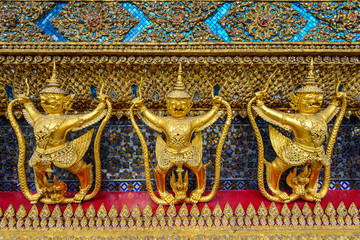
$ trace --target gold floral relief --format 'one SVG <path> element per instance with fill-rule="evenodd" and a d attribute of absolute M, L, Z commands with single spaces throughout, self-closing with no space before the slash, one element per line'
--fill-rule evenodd
<path fill-rule="evenodd" d="M 235 2 L 231 7 L 229 11 L 219 22 L 234 42 L 235 41 L 287 41 L 299 33 L 306 24 L 307 20 L 301 16 L 299 12 L 292 7 L 291 3 L 273 2 L 260 2 L 256 3 L 250 2 Z"/>
<path fill-rule="evenodd" d="M 0 42 L 17 42 L 50 41 L 54 40 L 46 34 L 43 33 L 40 27 L 37 26 L 34 22 L 38 20 L 50 9 L 55 5 L 54 2 L 6 2 L 4 1 L 0 3 Z"/>
<path fill-rule="evenodd" d="M 95 42 L 99 41 L 104 42 L 119 42 L 123 40 L 126 35 L 138 22 L 122 5 L 115 2 L 69 2 L 61 11 L 58 16 L 52 20 L 52 23 L 67 40 L 74 41 L 90 41 Z"/>
<path fill-rule="evenodd" d="M 135 5 L 149 18 L 152 23 L 147 29 L 143 30 L 134 41 L 147 42 L 193 42 L 222 41 L 217 35 L 212 33 L 210 28 L 203 22 L 209 17 L 216 12 L 216 11 L 221 4 L 220 2 L 199 2 L 195 1 L 191 2 L 187 1 L 180 2 L 180 1 L 174 2 L 134 2 Z"/>
<path fill-rule="evenodd" d="M 332 2 L 312 3 L 310 2 L 302 3 L 302 6 L 318 20 L 316 27 L 312 29 L 305 35 L 304 40 L 307 41 L 344 41 L 344 40 L 348 42 L 359 41 L 358 35 L 360 32 L 360 12 L 358 9 L 360 6 L 360 2 L 347 2 L 344 4 L 341 2 L 330 3 Z"/>

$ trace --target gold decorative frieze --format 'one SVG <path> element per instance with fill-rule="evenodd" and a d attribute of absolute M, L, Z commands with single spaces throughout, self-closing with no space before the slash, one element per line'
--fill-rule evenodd
<path fill-rule="evenodd" d="M 317 26 L 307 33 L 304 38 L 305 41 L 329 41 L 333 39 L 340 41 L 344 41 L 350 42 L 357 41 L 360 30 L 360 11 L 357 9 L 360 7 L 360 3 L 357 1 L 352 2 L 348 1 L 345 4 L 342 2 L 333 3 L 329 2 L 316 3 L 312 2 L 305 2 L 301 4 L 308 12 L 320 20 Z"/>
<path fill-rule="evenodd" d="M 137 2 L 133 3 L 154 23 L 142 31 L 134 41 L 147 42 L 198 42 L 221 41 L 221 38 L 211 32 L 211 30 L 204 22 L 208 17 L 215 13 L 218 8 L 222 3 L 214 1 L 208 2 L 201 2 L 195 1 L 191 2 L 187 1 L 178 1 L 174 2 Z"/>
<path fill-rule="evenodd" d="M 276 2 L 274 3 L 260 2 L 255 5 L 251 2 L 236 2 L 231 7 L 229 11 L 220 21 L 221 26 L 224 28 L 233 41 L 263 41 L 267 40 L 276 41 L 287 41 L 299 33 L 307 23 L 307 20 L 300 15 L 292 6 L 291 3 Z"/>
<path fill-rule="evenodd" d="M 285 110 L 290 110 L 290 96 L 306 77 L 307 67 L 310 61 L 310 57 L 304 56 L 287 55 L 275 56 L 209 56 L 203 55 L 181 56 L 154 56 L 78 55 L 53 56 L 47 55 L 17 55 L 1 55 L 0 60 L 0 111 L 3 116 L 8 103 L 8 97 L 4 88 L 10 86 L 15 96 L 25 91 L 25 78 L 28 78 L 31 87 L 30 94 L 34 99 L 34 103 L 39 107 L 39 89 L 43 88 L 45 81 L 50 74 L 49 66 L 53 61 L 57 62 L 60 80 L 66 90 L 75 94 L 76 101 L 73 107 L 77 111 L 82 112 L 89 108 L 95 108 L 96 104 L 91 91 L 92 86 L 99 90 L 101 79 L 105 81 L 114 109 L 113 114 L 119 117 L 127 115 L 133 98 L 132 85 L 140 86 L 141 77 L 145 78 L 141 89 L 145 103 L 150 108 L 161 112 L 166 108 L 165 95 L 175 83 L 177 69 L 179 62 L 183 63 L 184 77 L 188 91 L 194 98 L 192 115 L 209 108 L 211 104 L 211 89 L 206 86 L 207 80 L 213 85 L 219 84 L 220 88 L 219 95 L 229 102 L 236 116 L 246 117 L 246 105 L 253 96 L 253 92 L 257 89 L 263 89 L 265 81 L 272 72 L 278 70 L 270 87 L 265 104 L 270 107 Z M 319 85 L 327 94 L 324 99 L 324 106 L 328 105 L 335 90 L 336 71 L 340 71 L 340 84 L 347 95 L 348 105 L 345 117 L 358 114 L 360 104 L 359 85 L 360 69 L 359 58 L 355 56 L 326 56 L 314 56 L 315 77 L 319 79 Z M 21 112 L 15 107 L 15 116 L 20 118 Z"/>
<path fill-rule="evenodd" d="M 0 28 L 0 42 L 26 42 L 53 41 L 48 35 L 43 33 L 40 27 L 35 24 L 34 22 L 43 16 L 44 12 L 45 13 L 54 6 L 53 2 L 4 2 L 0 4 L 0 22 L 2 26 Z"/>
<path fill-rule="evenodd" d="M 67 40 L 78 42 L 84 42 L 88 41 L 99 42 L 107 42 L 112 41 L 117 42 L 121 42 L 132 27 L 134 27 L 138 22 L 123 6 L 113 2 L 106 3 L 96 2 L 86 3 L 88 2 L 69 2 L 61 11 L 57 17 L 51 22 Z M 74 20 L 74 15 L 77 18 Z"/>
<path fill-rule="evenodd" d="M 155 50 L 142 46 L 151 43 L 158 47 L 172 43 L 183 43 L 180 48 L 175 48 L 170 45 L 162 52 L 186 50 L 206 49 L 214 44 L 213 50 L 220 52 L 232 49 L 242 52 L 254 49 L 278 49 L 271 44 L 285 43 L 284 52 L 294 52 L 293 49 L 317 49 L 303 43 L 330 45 L 334 51 L 335 42 L 343 46 L 351 47 L 354 42 L 359 43 L 359 3 L 355 1 L 283 1 L 270 1 L 266 0 L 255 2 L 213 1 L 128 1 L 109 0 L 109 1 L 15 1 L 0 3 L 0 21 L 2 25 L 0 32 L 0 42 L 17 43 L 21 45 L 9 45 L 13 49 L 26 49 L 30 42 L 35 44 L 37 50 L 45 49 L 57 52 L 56 48 L 62 48 L 57 43 L 84 43 L 71 51 L 94 50 L 92 45 L 88 50 L 88 43 L 105 42 L 111 44 L 97 49 L 121 49 L 119 43 L 130 44 L 130 48 L 135 47 L 150 51 Z M 5 46 L 2 51 L 10 50 Z M 230 46 L 220 46 L 224 43 Z M 219 50 L 216 44 L 220 44 Z"/>
<path fill-rule="evenodd" d="M 172 235 L 175 229 L 179 237 L 183 236 L 187 240 L 194 236 L 204 240 L 216 235 L 215 240 L 225 236 L 229 239 L 237 239 L 242 236 L 255 237 L 262 237 L 262 239 L 272 239 L 276 237 L 286 236 L 290 239 L 313 239 L 314 234 L 322 239 L 330 236 L 328 232 L 331 228 L 331 236 L 335 239 L 340 236 L 344 239 L 352 239 L 360 233 L 359 227 L 360 223 L 358 209 L 353 202 L 347 209 L 342 201 L 336 208 L 331 202 L 326 206 L 321 206 L 318 202 L 312 210 L 306 202 L 301 209 L 296 202 L 291 209 L 286 204 L 280 209 L 273 203 L 267 207 L 262 202 L 257 209 L 250 203 L 247 207 L 243 207 L 240 202 L 236 207 L 232 208 L 228 202 L 223 208 L 218 203 L 212 211 L 206 203 L 200 210 L 198 205 L 188 206 L 184 203 L 177 211 L 173 205 L 165 208 L 161 205 L 154 209 L 148 205 L 141 210 L 137 205 L 131 210 L 126 204 L 120 210 L 114 205 L 108 209 L 103 205 L 96 211 L 92 204 L 86 210 L 80 204 L 76 206 L 68 205 L 65 209 L 57 205 L 51 211 L 47 205 L 40 207 L 33 205 L 28 212 L 22 204 L 17 210 L 11 204 L 6 210 L 0 214 L 0 228 L 3 237 L 26 236 L 33 238 L 43 236 L 64 237 L 68 236 L 77 237 L 96 235 L 100 239 L 112 236 L 134 237 L 133 239 L 142 239 L 139 237 L 147 235 L 147 239 L 154 239 Z M 175 235 L 168 239 L 178 239 Z"/>
<path fill-rule="evenodd" d="M 319 55 L 346 55 L 355 56 L 359 54 L 360 50 L 360 44 L 355 42 L 354 43 L 318 42 L 303 42 L 299 43 L 283 42 L 276 42 L 272 43 L 264 42 L 243 42 L 238 43 L 230 42 L 199 43 L 193 42 L 188 43 L 184 42 L 180 43 L 141 43 L 133 42 L 111 43 L 103 42 L 105 43 L 88 42 L 73 43 L 61 42 L 62 43 L 51 42 L 45 43 L 41 42 L 33 43 L 29 42 L 23 43 L 5 42 L 0 44 L 0 54 L 10 54 L 14 55 L 25 54 L 31 54 L 35 55 L 40 54 L 81 54 L 88 53 L 100 55 L 106 54 L 127 56 L 132 55 L 140 55 L 144 56 L 149 55 L 177 55 L 186 56 L 195 54 L 208 56 L 245 55 L 254 54 L 261 55 L 265 54 L 270 55 L 302 55 L 305 53 Z"/>

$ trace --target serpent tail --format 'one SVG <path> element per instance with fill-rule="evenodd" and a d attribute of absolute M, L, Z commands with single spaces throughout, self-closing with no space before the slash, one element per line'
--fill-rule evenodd
<path fill-rule="evenodd" d="M 143 150 L 145 173 L 146 187 L 150 197 L 156 204 L 161 205 L 168 205 L 167 202 L 161 199 L 156 196 L 152 187 L 151 180 L 150 172 L 149 153 L 147 145 L 145 139 L 140 130 L 135 120 L 133 110 L 134 110 L 134 106 L 133 104 L 130 108 L 130 119 L 133 126 L 140 140 L 141 145 Z"/>
<path fill-rule="evenodd" d="M 107 98 L 106 102 L 107 106 L 107 114 L 103 120 L 102 121 L 97 132 L 94 143 L 94 149 L 95 169 L 95 180 L 94 189 L 91 193 L 86 195 L 83 200 L 88 200 L 92 198 L 99 192 L 101 185 L 101 168 L 100 147 L 100 143 L 103 131 L 107 123 L 111 117 L 112 111 L 112 106 L 109 100 Z"/>
<path fill-rule="evenodd" d="M 25 197 L 30 201 L 37 200 L 37 194 L 31 194 L 27 183 L 26 176 L 25 168 L 26 150 L 25 140 L 22 132 L 19 125 L 16 120 L 13 114 L 13 105 L 19 101 L 16 99 L 10 102 L 7 109 L 9 121 L 15 132 L 18 142 L 19 150 L 19 154 L 17 167 L 19 179 L 20 188 Z"/>
<path fill-rule="evenodd" d="M 320 190 L 319 191 L 321 198 L 325 197 L 329 189 L 330 184 L 331 168 L 331 157 L 334 145 L 336 141 L 336 137 L 342 120 L 345 114 L 347 103 L 346 97 L 345 96 L 342 100 L 342 106 L 339 115 L 336 120 L 334 124 L 333 129 L 329 138 L 328 144 L 327 144 L 325 156 L 328 164 L 324 167 L 324 181 Z"/>
<path fill-rule="evenodd" d="M 257 99 L 255 97 L 251 99 L 247 105 L 247 112 L 249 119 L 254 131 L 256 137 L 258 148 L 258 173 L 257 171 L 258 179 L 258 186 L 260 191 L 268 200 L 276 202 L 283 202 L 277 197 L 273 196 L 266 191 L 264 184 L 264 168 L 265 162 L 267 162 L 264 157 L 264 147 L 262 137 L 257 125 L 254 117 L 252 111 L 252 106 L 253 102 Z"/>
<path fill-rule="evenodd" d="M 215 178 L 213 187 L 211 191 L 208 195 L 204 196 L 202 196 L 199 200 L 199 202 L 207 202 L 211 200 L 216 194 L 218 190 L 220 180 L 221 164 L 221 157 L 223 146 L 225 142 L 225 139 L 231 123 L 232 119 L 232 111 L 230 105 L 225 100 L 221 100 L 221 103 L 225 105 L 227 112 L 227 117 L 223 130 L 222 134 L 220 138 L 218 146 L 217 145 L 215 164 Z"/>

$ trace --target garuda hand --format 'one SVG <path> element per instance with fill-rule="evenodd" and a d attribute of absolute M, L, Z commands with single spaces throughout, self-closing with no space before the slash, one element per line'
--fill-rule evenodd
<path fill-rule="evenodd" d="M 20 95 L 15 99 L 17 100 L 21 103 L 23 103 L 23 104 L 28 102 L 32 102 L 31 101 L 30 97 L 24 95 Z"/>
<path fill-rule="evenodd" d="M 139 97 L 136 98 L 135 97 L 132 101 L 133 106 L 134 104 L 134 107 L 139 108 L 144 105 L 143 99 Z"/>
<path fill-rule="evenodd" d="M 223 99 L 223 98 L 219 96 L 215 96 L 213 99 L 213 102 L 214 106 L 220 107 L 221 103 Z"/>

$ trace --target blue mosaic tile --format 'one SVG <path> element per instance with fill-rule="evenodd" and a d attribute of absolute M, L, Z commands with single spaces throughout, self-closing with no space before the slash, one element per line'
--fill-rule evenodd
<path fill-rule="evenodd" d="M 292 6 L 295 10 L 299 12 L 304 18 L 308 20 L 307 23 L 303 29 L 296 35 L 289 41 L 291 42 L 299 42 L 305 36 L 308 31 L 316 26 L 319 22 L 313 15 L 308 13 L 297 3 L 293 3 Z"/>
<path fill-rule="evenodd" d="M 225 42 L 232 42 L 232 40 L 218 22 L 222 17 L 226 15 L 230 8 L 233 3 L 231 2 L 226 2 L 212 15 L 207 19 L 205 21 L 205 25 L 206 23 L 211 30 L 212 32 L 218 36 Z"/>
<path fill-rule="evenodd" d="M 52 25 L 51 20 L 56 17 L 67 3 L 57 3 L 55 7 L 50 10 L 34 23 L 37 25 L 56 42 L 70 42 L 64 36 L 60 34 L 58 30 Z"/>
<path fill-rule="evenodd" d="M 124 39 L 123 41 L 126 42 L 133 42 L 134 40 L 138 35 L 141 32 L 150 26 L 152 23 L 143 13 L 143 12 L 138 9 L 134 4 L 130 3 L 122 3 L 123 7 L 133 15 L 139 22 L 135 27 L 131 29 Z"/>

